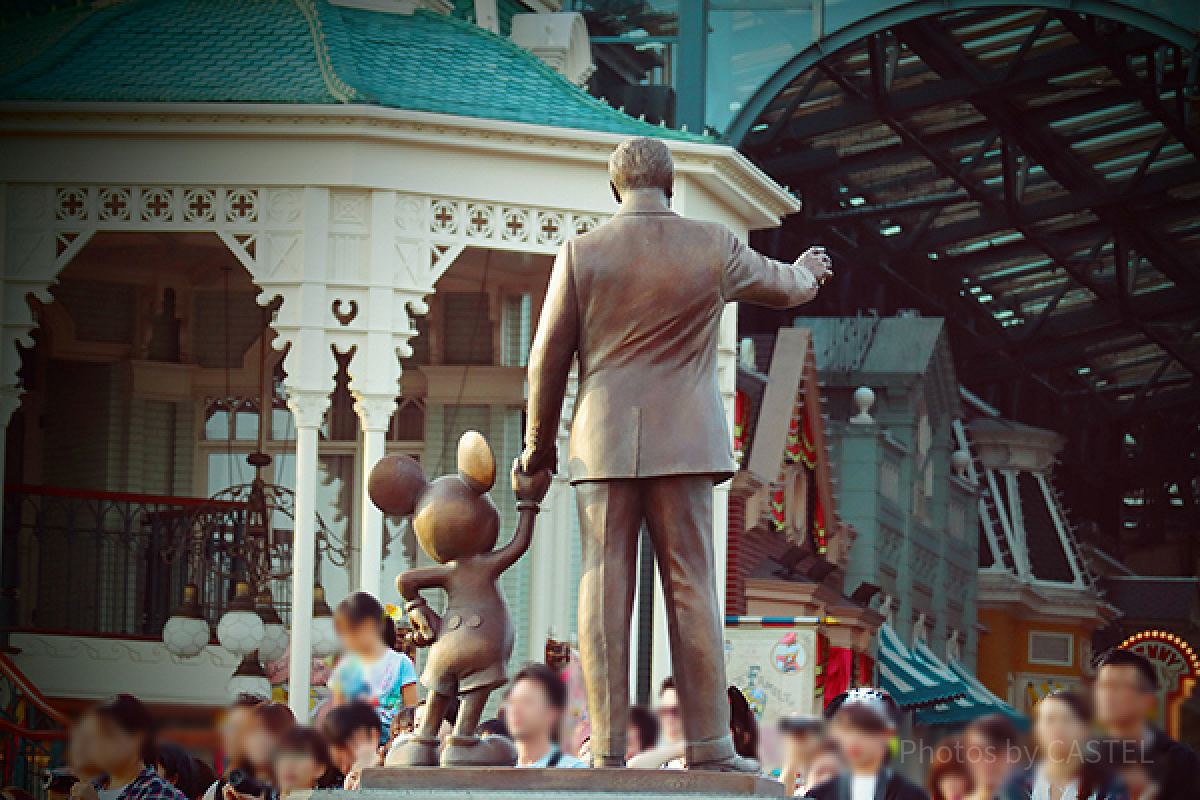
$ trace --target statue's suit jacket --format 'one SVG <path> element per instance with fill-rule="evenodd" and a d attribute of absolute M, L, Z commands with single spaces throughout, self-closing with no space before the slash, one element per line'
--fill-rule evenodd
<path fill-rule="evenodd" d="M 721 481 L 735 470 L 717 376 L 717 341 L 722 312 L 727 302 L 742 301 L 784 309 L 810 301 L 818 286 L 809 270 L 762 256 L 742 243 L 722 224 L 685 219 L 662 208 L 640 209 L 626 202 L 611 220 L 563 245 L 555 261 L 529 363 L 529 412 L 526 444 L 537 452 L 552 453 L 572 357 L 579 355 L 579 385 L 566 468 L 571 482 L 706 473 Z"/>

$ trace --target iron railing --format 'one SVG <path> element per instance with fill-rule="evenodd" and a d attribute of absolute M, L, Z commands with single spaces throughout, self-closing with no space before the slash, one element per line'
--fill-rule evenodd
<path fill-rule="evenodd" d="M 179 604 L 191 562 L 205 612 L 214 627 L 230 602 L 240 566 L 234 543 L 241 538 L 246 516 L 245 503 L 215 503 L 211 499 L 105 492 L 10 484 L 4 492 L 4 561 L 16 563 L 15 585 L 6 586 L 17 596 L 15 619 L 4 620 L 3 627 L 14 629 L 159 638 L 165 620 Z M 290 616 L 290 587 L 286 580 L 273 580 L 271 587 L 275 604 L 285 622 Z M 272 572 L 276 575 L 290 574 L 290 547 L 284 547 Z M 188 558 L 185 545 L 198 529 L 203 532 L 193 545 L 201 549 L 198 557 Z M 13 580 L 11 566 L 5 572 Z"/>
<path fill-rule="evenodd" d="M 50 706 L 42 696 L 8 658 L 0 653 L 0 785 L 22 787 L 41 800 L 45 795 L 40 775 L 44 769 L 61 765 L 66 736 L 66 718 Z"/>

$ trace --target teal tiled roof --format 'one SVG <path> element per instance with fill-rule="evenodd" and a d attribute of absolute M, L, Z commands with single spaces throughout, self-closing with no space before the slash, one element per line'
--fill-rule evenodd
<path fill-rule="evenodd" d="M 708 139 L 635 120 L 574 86 L 522 48 L 467 21 L 422 11 L 407 15 L 337 7 L 324 0 L 119 0 L 96 10 L 68 8 L 0 25 L 0 101 L 244 102 L 248 103 L 363 104 L 616 133 L 704 140 Z"/>

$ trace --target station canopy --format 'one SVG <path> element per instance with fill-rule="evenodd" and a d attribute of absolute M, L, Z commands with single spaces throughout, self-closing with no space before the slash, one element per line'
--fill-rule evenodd
<path fill-rule="evenodd" d="M 1087 397 L 1115 416 L 1146 409 L 1187 409 L 1200 399 L 1200 134 L 1195 97 L 1198 63 L 1191 47 L 1119 21 L 1064 10 L 988 8 L 902 21 L 774 77 L 772 95 L 731 136 L 749 157 L 804 198 L 805 214 L 788 223 L 793 233 L 827 243 L 835 259 L 877 279 L 881 272 L 903 301 L 951 321 L 960 381 L 977 391 L 1021 379 L 1063 398 Z M 865 292 L 865 281 L 844 290 Z"/>

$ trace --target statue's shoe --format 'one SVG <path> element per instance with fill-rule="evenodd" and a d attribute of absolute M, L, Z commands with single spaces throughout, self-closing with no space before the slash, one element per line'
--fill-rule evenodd
<path fill-rule="evenodd" d="M 437 738 L 423 738 L 416 735 L 406 735 L 398 738 L 389 751 L 385 760 L 385 766 L 394 767 L 428 767 L 439 766 L 439 749 L 440 743 Z"/>
<path fill-rule="evenodd" d="M 760 765 L 757 760 L 736 755 L 727 758 L 693 763 L 689 761 L 686 767 L 690 770 L 712 771 L 756 774 L 760 774 Z"/>
<path fill-rule="evenodd" d="M 503 766 L 512 767 L 517 764 L 517 752 L 511 740 L 502 735 L 489 735 L 485 737 L 450 735 L 441 756 L 441 766 L 447 767 Z"/>

